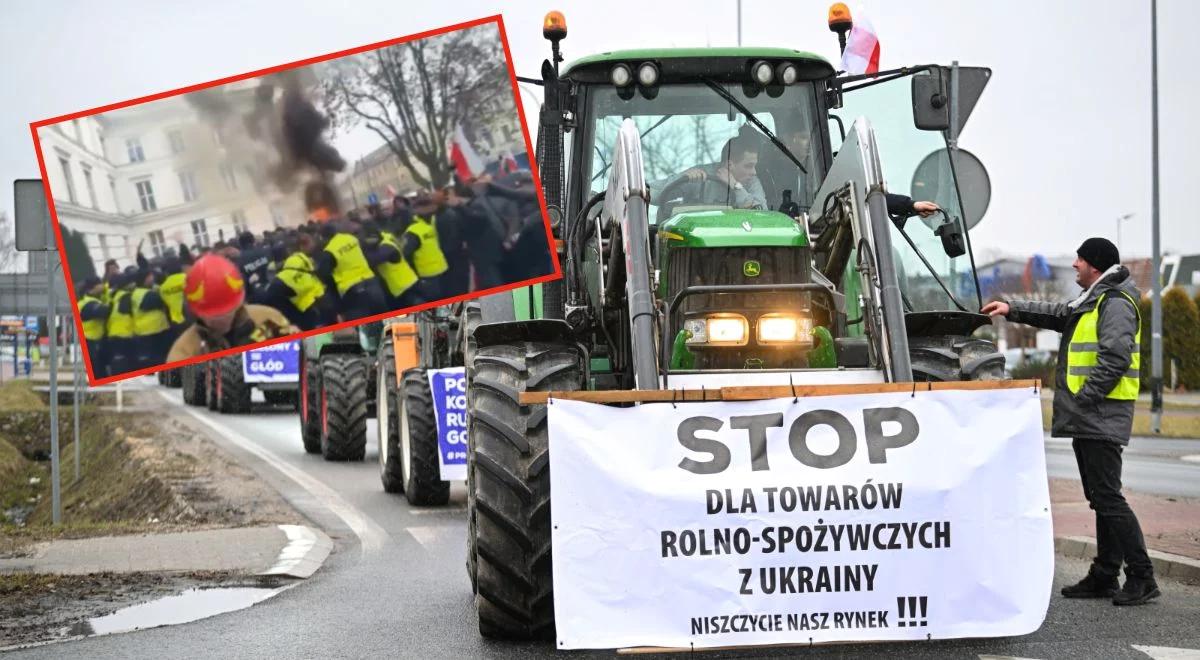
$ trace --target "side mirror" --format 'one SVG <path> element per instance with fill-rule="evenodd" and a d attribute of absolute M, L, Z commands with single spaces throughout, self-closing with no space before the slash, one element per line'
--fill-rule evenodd
<path fill-rule="evenodd" d="M 941 68 L 913 75 L 911 94 L 914 125 L 920 130 L 948 130 L 950 125 L 949 81 L 947 76 L 942 75 Z"/>
<path fill-rule="evenodd" d="M 961 133 L 991 76 L 991 70 L 983 67 L 958 67 L 957 68 L 958 81 L 957 90 L 952 90 L 952 67 L 936 67 L 913 75 L 911 93 L 914 124 L 919 130 L 931 130 L 946 131 L 951 129 L 950 112 L 952 103 L 957 106 L 958 116 L 957 133 Z"/>
<path fill-rule="evenodd" d="M 945 254 L 952 259 L 966 254 L 966 247 L 962 227 L 957 217 L 952 219 L 948 219 L 934 230 L 934 234 L 940 237 Z"/>

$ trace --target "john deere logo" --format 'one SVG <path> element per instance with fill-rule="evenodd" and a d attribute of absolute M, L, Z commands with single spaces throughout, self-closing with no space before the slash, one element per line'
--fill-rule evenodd
<path fill-rule="evenodd" d="M 743 272 L 746 277 L 758 277 L 761 273 L 761 266 L 759 262 L 755 260 L 749 260 L 744 262 L 743 268 Z"/>

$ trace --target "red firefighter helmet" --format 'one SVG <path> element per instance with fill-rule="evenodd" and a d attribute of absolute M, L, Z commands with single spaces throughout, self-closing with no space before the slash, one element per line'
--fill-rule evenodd
<path fill-rule="evenodd" d="M 245 301 L 245 290 L 244 281 L 238 268 L 229 260 L 222 256 L 210 253 L 197 259 L 186 276 L 185 289 L 185 297 L 190 308 L 197 317 L 208 318 L 221 316 L 236 310 Z"/>

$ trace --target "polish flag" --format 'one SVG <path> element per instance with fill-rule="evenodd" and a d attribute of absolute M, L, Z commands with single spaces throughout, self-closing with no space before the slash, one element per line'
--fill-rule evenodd
<path fill-rule="evenodd" d="M 845 49 L 842 55 L 840 67 L 849 75 L 876 73 L 879 71 L 880 49 L 880 43 L 873 27 L 869 20 L 861 13 L 857 13 L 853 20 L 853 26 L 849 35 Z"/>
<path fill-rule="evenodd" d="M 482 160 L 470 145 L 463 131 L 461 126 L 457 126 L 453 135 L 449 149 L 451 161 L 460 179 L 466 181 L 483 173 L 485 168 Z"/>
<path fill-rule="evenodd" d="M 520 168 L 513 154 L 510 150 L 504 152 L 501 162 L 501 170 L 502 174 L 507 174 L 515 172 Z"/>

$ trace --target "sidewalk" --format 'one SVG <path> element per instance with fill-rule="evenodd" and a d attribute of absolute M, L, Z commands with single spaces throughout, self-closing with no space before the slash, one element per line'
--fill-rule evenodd
<path fill-rule="evenodd" d="M 31 573 L 81 575 L 97 573 L 228 571 L 254 575 L 279 575 L 306 579 L 320 567 L 332 549 L 332 541 L 322 531 L 299 525 L 272 525 L 160 534 L 117 536 L 43 542 L 38 544 L 30 556 L 0 559 L 0 573 Z"/>
<path fill-rule="evenodd" d="M 1139 519 L 1147 545 L 1159 575 L 1200 581 L 1200 500 L 1150 495 L 1125 491 L 1125 496 Z M 1067 479 L 1050 479 L 1050 496 L 1057 553 L 1067 556 L 1090 559 L 1095 555 L 1095 515 L 1086 502 L 1079 482 Z"/>

